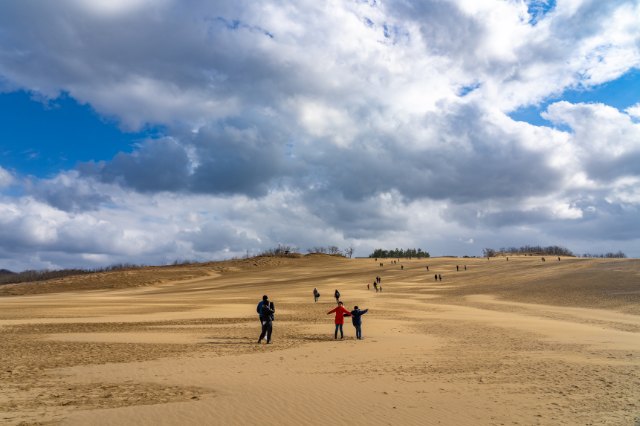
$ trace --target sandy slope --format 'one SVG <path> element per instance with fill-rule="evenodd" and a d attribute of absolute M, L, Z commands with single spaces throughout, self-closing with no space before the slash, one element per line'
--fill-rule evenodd
<path fill-rule="evenodd" d="M 44 285 L 12 286 L 6 293 L 24 294 L 0 298 L 1 373 L 0 424 L 58 423 L 78 425 L 165 424 L 314 424 L 571 425 L 640 425 L 640 261 L 531 258 L 406 260 L 381 267 L 372 260 L 312 256 L 299 259 L 263 259 L 169 268 L 154 268 L 126 273 L 126 286 L 114 276 L 72 278 Z M 333 340 L 332 317 L 324 314 L 334 306 L 333 289 L 339 288 L 349 309 L 355 304 L 371 309 L 364 319 L 364 341 L 355 341 L 353 328 L 347 320 L 345 341 Z M 273 345 L 256 345 L 259 328 L 254 306 L 265 292 L 277 303 Z M 382 277 L 382 294 L 365 288 L 377 274 Z M 315 286 L 322 292 L 320 303 L 314 304 L 310 292 Z M 444 280 L 435 282 L 434 273 L 441 273 Z"/>

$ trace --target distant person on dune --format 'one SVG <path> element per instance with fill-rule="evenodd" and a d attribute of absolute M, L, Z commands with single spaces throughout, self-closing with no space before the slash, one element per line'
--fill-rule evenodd
<path fill-rule="evenodd" d="M 314 302 L 317 302 L 320 296 L 320 294 L 318 290 L 316 289 L 318 288 L 314 288 L 313 290 Z"/>
<path fill-rule="evenodd" d="M 334 293 L 334 296 L 336 300 L 336 302 L 339 302 L 340 296 L 340 292 L 336 289 Z"/>
<path fill-rule="evenodd" d="M 270 322 L 274 321 L 275 308 L 274 303 L 269 301 L 267 295 L 263 295 L 262 301 L 259 302 L 257 306 L 257 311 L 260 320 L 262 324 L 262 321 L 263 307 L 266 306 L 270 309 L 271 313 L 270 314 Z M 270 340 L 270 334 L 271 332 L 269 330 L 269 335 L 266 339 Z"/>
<path fill-rule="evenodd" d="M 258 340 L 258 343 L 261 343 L 262 339 L 266 337 L 266 343 L 269 344 L 271 343 L 272 331 L 272 327 L 274 316 L 274 309 L 272 309 L 273 303 L 263 303 L 261 307 L 260 315 L 260 319 L 262 327 L 261 333 Z"/>
<path fill-rule="evenodd" d="M 358 340 L 362 339 L 362 334 L 361 329 L 362 321 L 361 316 L 367 313 L 368 309 L 361 310 L 357 307 L 359 306 L 354 306 L 354 310 L 351 311 L 352 323 L 356 330 L 356 337 Z"/>
<path fill-rule="evenodd" d="M 335 313 L 335 326 L 334 339 L 337 339 L 338 331 L 340 331 L 341 340 L 343 337 L 343 332 L 344 316 L 349 316 L 352 314 L 343 306 L 343 302 L 338 302 L 338 306 L 332 310 L 327 313 L 327 315 L 332 314 L 330 313 Z"/>

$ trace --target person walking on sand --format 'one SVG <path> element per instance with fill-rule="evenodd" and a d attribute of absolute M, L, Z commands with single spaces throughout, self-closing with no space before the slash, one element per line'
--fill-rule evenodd
<path fill-rule="evenodd" d="M 272 321 L 274 321 L 274 317 L 275 309 L 274 303 L 269 301 L 267 295 L 263 295 L 262 301 L 259 302 L 256 309 L 260 320 L 260 318 L 262 314 L 262 310 L 263 306 L 267 306 L 271 309 L 272 313 L 270 314 L 271 320 Z"/>
<path fill-rule="evenodd" d="M 336 289 L 334 293 L 334 296 L 336 300 L 336 302 L 339 302 L 340 296 L 340 292 Z"/>
<path fill-rule="evenodd" d="M 337 339 L 338 331 L 340 331 L 340 338 L 343 339 L 343 332 L 344 316 L 349 316 L 352 314 L 343 306 L 343 302 L 339 301 L 337 307 L 327 313 L 327 315 L 332 314 L 330 313 L 335 313 L 335 326 L 334 339 Z"/>
<path fill-rule="evenodd" d="M 262 339 L 266 337 L 266 343 L 269 344 L 271 343 L 272 331 L 272 327 L 274 316 L 274 309 L 272 308 L 273 304 L 272 302 L 270 303 L 262 303 L 260 314 L 260 319 L 262 327 L 260 337 L 259 335 L 258 344 L 261 343 Z"/>
<path fill-rule="evenodd" d="M 314 302 L 317 302 L 320 296 L 320 294 L 318 290 L 316 289 L 318 288 L 314 288 L 313 290 Z"/>
<path fill-rule="evenodd" d="M 354 306 L 354 310 L 351 311 L 352 323 L 356 330 L 356 338 L 359 340 L 363 339 L 362 338 L 362 334 L 361 329 L 362 321 L 361 316 L 367 313 L 369 309 L 360 310 L 358 306 Z"/>
<path fill-rule="evenodd" d="M 378 290 L 378 284 L 375 282 L 374 281 L 373 285 L 376 292 L 377 294 Z"/>

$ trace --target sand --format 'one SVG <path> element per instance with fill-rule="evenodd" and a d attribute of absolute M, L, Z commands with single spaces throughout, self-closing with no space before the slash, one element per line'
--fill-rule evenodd
<path fill-rule="evenodd" d="M 308 256 L 300 258 L 269 258 L 113 272 L 53 281 L 0 287 L 0 424 L 130 425 L 220 424 L 309 425 L 640 425 L 640 260 L 615 260 L 523 257 L 482 259 L 442 258 L 399 261 Z M 336 305 L 332 292 L 338 288 L 349 310 L 356 305 L 370 310 L 363 318 L 363 340 L 356 340 L 354 329 L 347 318 L 344 341 L 333 339 L 333 317 L 325 314 Z M 263 294 L 268 294 L 277 307 L 273 344 L 256 344 L 260 326 L 254 309 Z M 367 288 L 377 274 L 382 277 L 382 294 Z M 322 296 L 314 304 L 311 290 L 317 286 Z M 433 281 L 436 273 L 442 274 L 442 281 Z"/>

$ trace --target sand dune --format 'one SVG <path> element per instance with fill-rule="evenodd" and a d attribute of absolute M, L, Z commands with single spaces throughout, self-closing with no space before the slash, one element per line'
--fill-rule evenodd
<path fill-rule="evenodd" d="M 371 259 L 345 259 L 326 256 L 309 256 L 295 259 L 260 259 L 108 273 L 43 283 L 0 287 L 1 374 L 0 423 L 9 425 L 57 423 L 76 425 L 262 424 L 483 425 L 640 425 L 640 260 L 569 259 L 542 262 L 534 257 L 483 259 L 442 258 L 378 263 Z M 355 341 L 353 328 L 347 318 L 345 340 L 333 340 L 333 317 L 325 314 L 336 305 L 332 293 L 338 287 L 348 308 L 358 305 L 371 310 L 363 318 L 364 341 Z M 277 306 L 273 345 L 255 344 L 260 331 L 254 305 L 267 293 Z M 376 275 L 382 276 L 382 294 L 366 288 Z M 320 289 L 320 303 L 313 303 L 312 287 Z"/>

